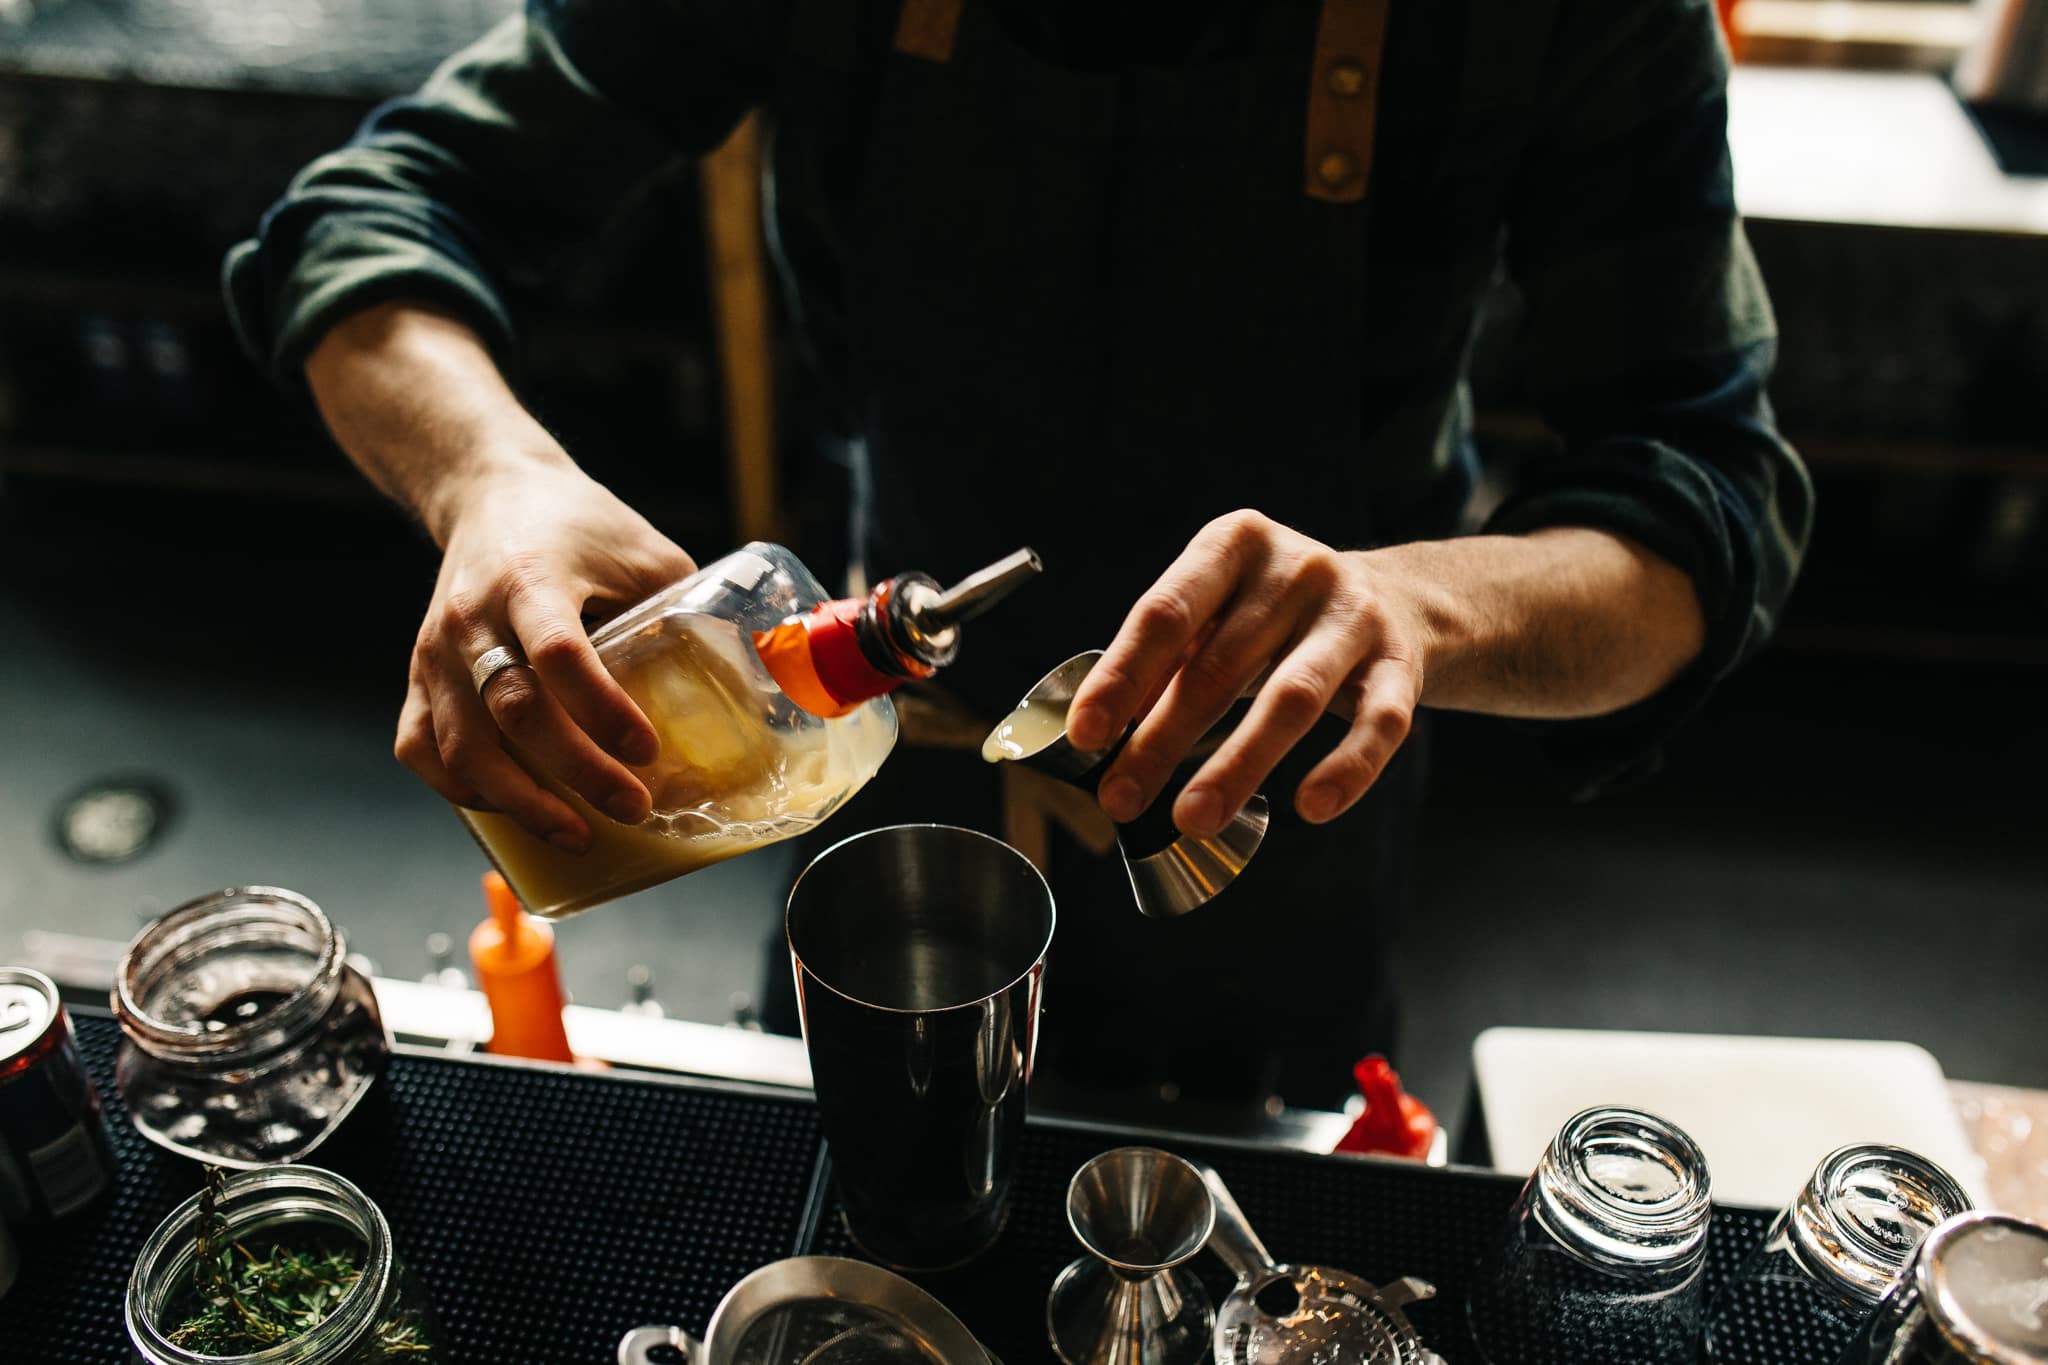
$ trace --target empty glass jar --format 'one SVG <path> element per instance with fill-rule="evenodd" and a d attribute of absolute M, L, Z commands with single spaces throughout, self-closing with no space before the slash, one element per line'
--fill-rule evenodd
<path fill-rule="evenodd" d="M 140 1133 L 165 1147 L 205 1162 L 243 1169 L 303 1159 L 328 1138 L 368 1092 L 389 1053 L 390 1043 L 369 980 L 347 964 L 344 939 L 314 903 L 293 892 L 267 886 L 227 889 L 177 907 L 144 930 L 131 945 L 119 972 L 113 1002 L 124 1036 L 117 1060 L 116 1084 Z"/>
<path fill-rule="evenodd" d="M 1968 1196 L 1947 1172 L 1931 1161 L 1900 1148 L 1861 1143 L 1840 1148 L 1823 1159 L 1794 1202 L 1775 1219 L 1761 1244 L 1714 1300 L 1707 1323 L 1706 1356 L 1717 1365 L 1830 1365 L 1874 1306 L 1908 1266 L 1921 1242 L 1941 1222 L 1972 1207 Z M 1797 1339 L 1787 1339 L 1787 1324 L 1799 1324 Z"/>
<path fill-rule="evenodd" d="M 406 1273 L 381 1210 L 352 1183 L 328 1171 L 306 1166 L 283 1166 L 231 1176 L 217 1210 L 227 1245 L 276 1263 L 280 1253 L 313 1257 L 340 1256 L 355 1267 L 357 1277 L 345 1287 L 337 1282 L 317 1321 L 299 1334 L 242 1356 L 207 1353 L 182 1329 L 208 1300 L 197 1288 L 197 1239 L 202 1213 L 200 1195 L 188 1200 L 163 1221 L 145 1244 L 131 1274 L 125 1305 L 126 1328 L 142 1365 L 218 1365 L 223 1361 L 261 1361 L 265 1365 L 395 1365 L 395 1361 L 430 1365 L 444 1358 L 423 1291 Z"/>
<path fill-rule="evenodd" d="M 1701 1151 L 1685 1133 L 1663 1119 L 1628 1109 L 1604 1108 L 1581 1112 L 1561 1129 L 1514 1205 L 1502 1247 L 1482 1264 L 1467 1303 L 1468 1326 L 1479 1357 L 1491 1365 L 1632 1365 L 1687 1361 L 1696 1358 L 1702 1317 L 1701 1286 L 1712 1206 L 1708 1169 Z"/>

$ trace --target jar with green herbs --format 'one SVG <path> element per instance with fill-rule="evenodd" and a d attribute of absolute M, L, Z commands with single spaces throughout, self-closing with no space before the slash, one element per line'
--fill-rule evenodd
<path fill-rule="evenodd" d="M 125 1307 L 127 1329 L 141 1365 L 220 1365 L 224 1362 L 261 1360 L 264 1365 L 430 1365 L 443 1358 L 420 1284 L 405 1273 L 383 1213 L 358 1187 L 334 1173 L 308 1166 L 279 1166 L 231 1175 L 210 1167 L 207 1188 L 172 1212 L 145 1244 L 132 1271 Z"/>

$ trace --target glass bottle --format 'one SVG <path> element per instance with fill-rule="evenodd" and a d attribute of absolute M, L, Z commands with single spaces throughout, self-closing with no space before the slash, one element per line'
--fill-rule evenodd
<path fill-rule="evenodd" d="M 126 1328 L 142 1365 L 218 1365 L 227 1361 L 261 1361 L 265 1365 L 390 1365 L 395 1362 L 433 1363 L 444 1358 L 426 1298 L 416 1278 L 409 1277 L 396 1251 L 388 1223 L 379 1208 L 352 1183 L 328 1171 L 309 1166 L 278 1166 L 231 1176 L 217 1212 L 226 1222 L 226 1243 L 263 1255 L 273 1246 L 300 1252 L 340 1251 L 353 1256 L 361 1274 L 317 1325 L 298 1337 L 245 1356 L 200 1355 L 171 1340 L 185 1317 L 201 1305 L 194 1277 L 201 1197 L 196 1195 L 171 1213 L 144 1244 L 132 1271 L 125 1302 Z"/>
<path fill-rule="evenodd" d="M 887 694 L 907 681 L 930 677 L 957 654 L 960 625 L 1039 571 L 1037 556 L 1023 550 L 946 591 L 924 574 L 900 574 L 862 598 L 831 600 L 807 567 L 781 546 L 755 542 L 695 572 L 600 627 L 591 637 L 600 659 L 653 724 L 662 744 L 655 760 L 633 770 L 652 796 L 652 813 L 636 826 L 618 823 L 527 762 L 543 785 L 581 815 L 592 833 L 589 850 L 579 855 L 559 850 L 499 813 L 460 810 L 461 819 L 528 909 L 549 918 L 562 917 L 805 831 L 824 821 L 872 777 L 895 744 L 898 723 Z"/>
<path fill-rule="evenodd" d="M 313 901 L 273 886 L 225 889 L 175 908 L 141 931 L 121 962 L 112 1003 L 124 1035 L 116 1058 L 116 1083 L 137 1129 L 153 1142 L 203 1162 L 243 1169 L 303 1159 L 328 1138 L 366 1095 L 391 1050 L 370 981 L 347 963 L 345 941 Z"/>
<path fill-rule="evenodd" d="M 1700 1332 L 1702 1280 L 1712 1207 L 1710 1179 L 1704 1156 L 1688 1135 L 1662 1118 L 1624 1108 L 1598 1108 L 1577 1115 L 1563 1126 L 1515 1203 L 1503 1244 L 1480 1268 L 1467 1301 L 1467 1322 L 1479 1360 L 1495 1365 L 1676 1365 L 1696 1358 Z"/>
<path fill-rule="evenodd" d="M 1706 1357 L 1717 1365 L 1831 1365 L 1872 1308 L 1908 1266 L 1922 1240 L 1941 1222 L 1972 1207 L 1970 1197 L 1942 1167 L 1903 1148 L 1857 1143 L 1825 1156 L 1794 1202 L 1776 1217 L 1761 1243 L 1712 1302 L 1707 1323 Z M 1798 1341 L 1787 1341 L 1774 1324 L 1803 1323 Z"/>

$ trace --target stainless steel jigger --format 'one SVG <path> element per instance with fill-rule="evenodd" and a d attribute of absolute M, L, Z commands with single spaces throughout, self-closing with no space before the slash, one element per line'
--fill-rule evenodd
<path fill-rule="evenodd" d="M 1214 1222 L 1216 1206 L 1200 1172 L 1188 1161 L 1154 1148 L 1126 1147 L 1104 1152 L 1080 1167 L 1069 1186 L 1066 1211 L 1071 1229 L 1089 1254 L 1068 1266 L 1055 1280 L 1047 1304 L 1048 1331 L 1055 1354 L 1066 1365 L 1198 1365 L 1209 1348 L 1215 1310 L 1197 1277 L 1180 1267 L 1206 1244 Z"/>
<path fill-rule="evenodd" d="M 1155 852 L 1133 855 L 1134 826 L 1118 826 L 1117 842 L 1139 910 L 1150 918 L 1172 918 L 1211 901 L 1240 874 L 1264 839 L 1270 820 L 1267 798 L 1256 794 L 1217 835 L 1205 837 L 1178 835 Z M 1081 684 L 1104 652 L 1092 649 L 1068 659 L 1040 680 L 983 744 L 983 756 L 993 761 L 1014 761 L 1085 790 L 1120 751 L 1135 725 L 1106 749 L 1078 750 L 1065 734 L 1065 713 Z M 1019 719 L 1033 712 L 1053 712 L 1059 725 L 1050 738 L 1023 735 Z"/>

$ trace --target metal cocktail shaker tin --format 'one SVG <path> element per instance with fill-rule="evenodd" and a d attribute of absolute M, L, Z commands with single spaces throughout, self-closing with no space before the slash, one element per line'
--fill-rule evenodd
<path fill-rule="evenodd" d="M 1839 1365 L 2048 1365 L 2048 1229 L 2001 1213 L 1969 1212 L 1947 1220 L 1926 1238 L 1911 1268 L 1881 1302 Z"/>
<path fill-rule="evenodd" d="M 100 1099 L 78 1056 L 69 1021 L 54 983 L 42 973 L 23 968 L 0 968 L 0 1215 L 11 1221 L 43 1222 L 61 1218 L 96 1199 L 113 1181 L 113 1166 L 104 1140 Z"/>
<path fill-rule="evenodd" d="M 850 1235 L 868 1256 L 900 1269 L 938 1270 L 962 1264 L 991 1245 L 1002 1228 L 1019 1149 L 1038 1032 L 1045 962 L 1055 927 L 1054 899 L 1035 866 L 1008 845 L 975 831 L 939 825 L 907 825 L 869 831 L 835 845 L 814 860 L 792 888 L 785 920 L 813 1083 Z"/>

